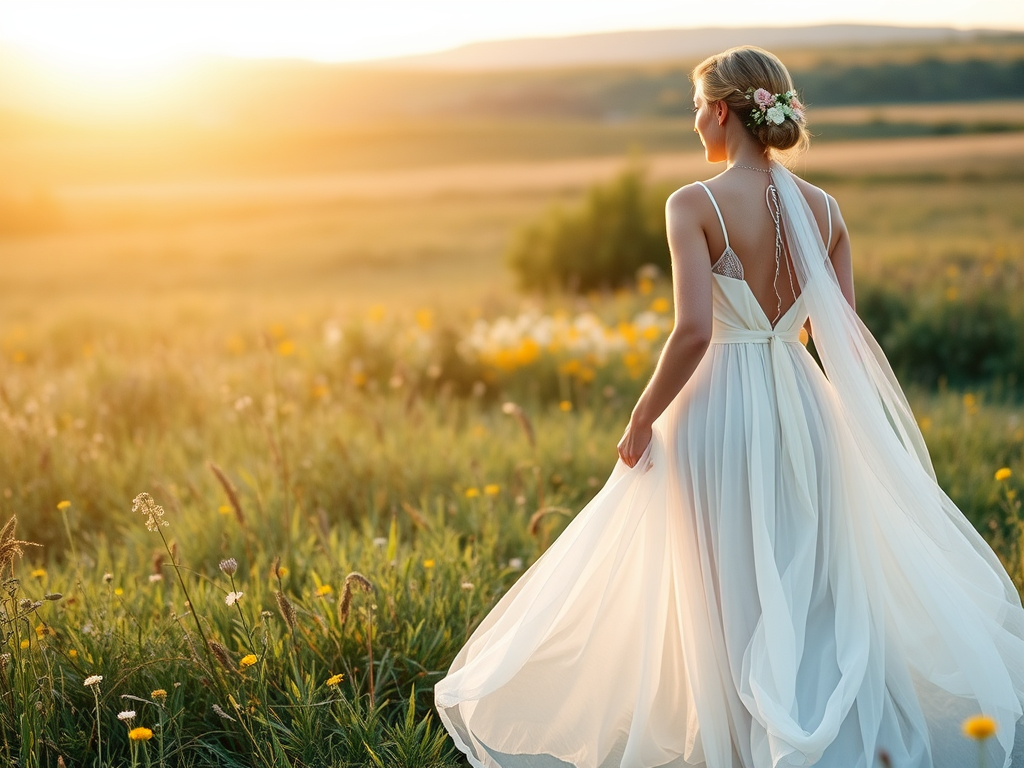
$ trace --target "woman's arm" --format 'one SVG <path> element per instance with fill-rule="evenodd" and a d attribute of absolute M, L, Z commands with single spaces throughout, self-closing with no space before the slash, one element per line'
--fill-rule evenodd
<path fill-rule="evenodd" d="M 709 345 L 712 329 L 712 277 L 709 250 L 698 215 L 698 203 L 706 194 L 696 185 L 690 185 L 672 193 L 666 204 L 667 235 L 671 254 L 675 324 L 663 348 L 651 379 L 637 402 L 626 430 L 618 445 L 619 456 L 630 467 L 635 465 L 651 440 L 653 423 L 669 405 L 693 373 Z"/>

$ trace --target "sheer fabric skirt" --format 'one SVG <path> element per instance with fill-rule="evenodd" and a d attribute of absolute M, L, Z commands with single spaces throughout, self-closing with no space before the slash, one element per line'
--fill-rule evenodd
<path fill-rule="evenodd" d="M 831 386 L 802 344 L 712 344 L 689 382 L 655 425 L 654 439 L 642 460 L 632 470 L 619 461 L 604 487 L 483 619 L 434 691 L 441 720 L 476 768 L 679 768 L 874 767 L 882 749 L 896 768 L 966 768 L 979 764 L 979 744 L 961 735 L 962 719 L 982 712 L 995 718 L 1000 731 L 981 745 L 987 765 L 1024 768 L 1024 748 L 1012 749 L 1024 691 L 1024 610 L 1006 594 L 1005 571 L 969 522 L 945 521 L 939 536 L 915 529 L 845 433 Z"/>

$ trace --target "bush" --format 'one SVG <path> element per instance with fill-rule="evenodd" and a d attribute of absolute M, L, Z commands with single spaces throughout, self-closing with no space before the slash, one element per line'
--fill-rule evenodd
<path fill-rule="evenodd" d="M 537 222 L 523 229 L 509 251 L 507 260 L 517 277 L 520 287 L 527 290 L 585 292 L 590 290 L 615 288 L 632 283 L 639 268 L 647 264 L 654 264 L 667 271 L 670 265 L 664 218 L 664 206 L 667 192 L 645 186 L 643 170 L 632 165 L 609 183 L 592 187 L 580 207 L 570 210 L 555 206 Z"/>

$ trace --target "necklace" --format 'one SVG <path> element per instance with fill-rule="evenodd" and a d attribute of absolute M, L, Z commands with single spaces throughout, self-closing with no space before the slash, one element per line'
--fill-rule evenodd
<path fill-rule="evenodd" d="M 773 282 L 773 286 L 777 299 L 777 312 L 775 318 L 769 322 L 774 327 L 776 322 L 781 318 L 782 312 L 781 308 L 782 302 L 777 285 L 784 248 L 781 227 L 781 208 L 771 168 L 760 168 L 748 165 L 734 164 L 731 168 L 741 168 L 769 174 L 771 179 L 765 192 L 766 203 L 775 226 L 775 270 Z M 787 259 L 786 268 L 792 294 L 796 298 L 796 293 L 791 269 Z"/>

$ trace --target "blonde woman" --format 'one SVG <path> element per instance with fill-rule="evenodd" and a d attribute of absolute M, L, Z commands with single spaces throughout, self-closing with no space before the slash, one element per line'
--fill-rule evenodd
<path fill-rule="evenodd" d="M 806 114 L 784 64 L 765 50 L 742 46 L 708 58 L 693 71 L 695 123 L 710 162 L 727 164 L 721 174 L 673 192 L 666 206 L 675 298 L 675 327 L 618 445 L 620 460 L 604 487 L 481 622 L 435 689 L 435 700 L 443 722 L 475 768 L 777 768 L 785 766 L 948 768 L 1024 766 L 1024 749 L 1013 750 L 1018 720 L 1024 712 L 1024 610 L 1015 588 L 991 549 L 939 487 L 917 424 L 880 348 L 856 315 L 849 236 L 835 200 L 779 165 L 778 154 L 807 142 Z M 960 734 L 961 721 L 978 713 L 992 719 L 996 736 L 975 744 Z M 818 365 L 802 343 L 802 332 L 812 335 L 823 366 Z"/>

